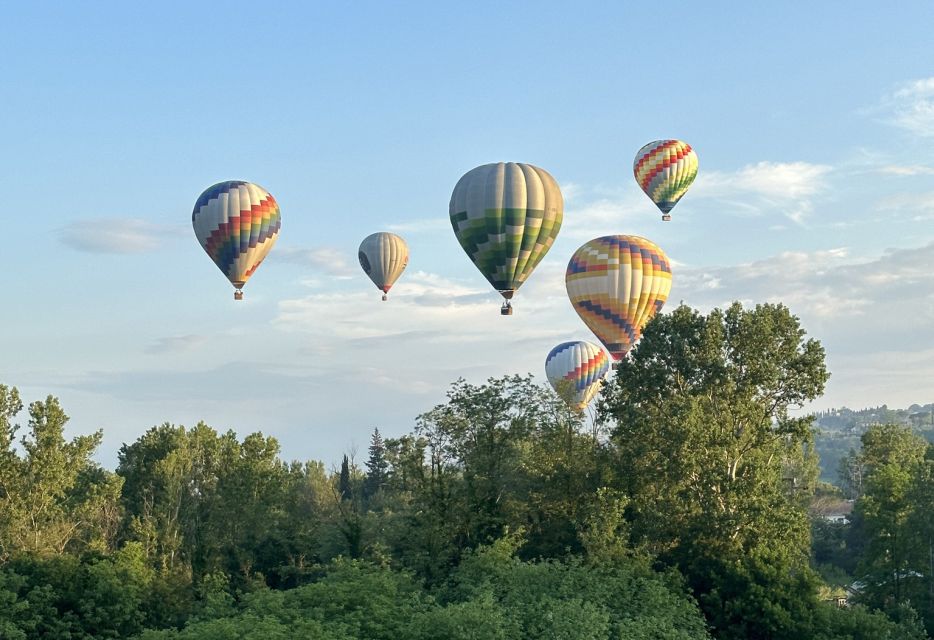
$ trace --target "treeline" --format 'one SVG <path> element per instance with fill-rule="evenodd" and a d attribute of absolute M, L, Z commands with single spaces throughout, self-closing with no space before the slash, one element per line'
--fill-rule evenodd
<path fill-rule="evenodd" d="M 813 544 L 815 562 L 828 582 L 847 585 L 852 596 L 870 606 L 899 613 L 898 608 L 910 607 L 921 614 L 928 629 L 934 629 L 934 464 L 934 446 L 908 426 L 893 424 L 872 425 L 862 436 L 860 450 L 850 452 L 840 462 L 841 489 L 834 492 L 855 501 L 848 522 L 830 522 L 820 519 L 814 521 Z"/>
<path fill-rule="evenodd" d="M 919 405 L 914 404 L 906 409 L 891 409 L 886 405 L 858 410 L 853 410 L 846 407 L 822 411 L 815 413 L 815 423 L 820 429 L 832 432 L 839 431 L 861 434 L 871 425 L 884 424 L 899 424 L 908 425 L 922 431 L 934 431 L 934 404 Z"/>
<path fill-rule="evenodd" d="M 926 637 L 908 592 L 878 598 L 865 588 L 865 604 L 840 608 L 827 600 L 825 584 L 811 566 L 811 522 L 807 511 L 817 484 L 817 461 L 811 443 L 811 417 L 794 417 L 790 411 L 820 394 L 828 377 L 820 344 L 807 339 L 796 318 L 778 304 L 746 310 L 736 306 L 704 316 L 684 306 L 652 320 L 635 352 L 622 364 L 601 397 L 596 424 L 567 410 L 552 392 L 525 376 L 508 376 L 477 385 L 457 380 L 444 403 L 420 416 L 411 434 L 384 440 L 376 430 L 365 461 L 345 458 L 339 471 L 330 472 L 320 463 L 285 462 L 274 439 L 256 433 L 242 438 L 200 424 L 190 429 L 164 423 L 121 448 L 116 471 L 104 470 L 90 460 L 102 434 L 66 440 L 62 433 L 67 418 L 55 398 L 32 403 L 17 447 L 21 401 L 15 388 L 0 387 L 0 637 L 5 638 L 439 638 L 509 639 L 528 638 L 918 639 Z M 867 541 L 884 534 L 867 528 Z"/>

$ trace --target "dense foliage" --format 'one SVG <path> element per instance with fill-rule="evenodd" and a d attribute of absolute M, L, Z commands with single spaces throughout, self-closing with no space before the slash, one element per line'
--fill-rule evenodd
<path fill-rule="evenodd" d="M 162 424 L 122 447 L 115 473 L 102 469 L 91 460 L 102 434 L 65 440 L 66 417 L 55 397 L 30 404 L 24 436 L 17 438 L 22 404 L 17 389 L 0 386 L 0 638 L 293 638 L 658 639 L 719 638 L 918 639 L 926 637 L 920 619 L 930 623 L 932 574 L 925 562 L 934 546 L 934 456 L 925 442 L 895 426 L 869 429 L 853 466 L 860 469 L 861 489 L 851 524 L 831 525 L 813 514 L 817 499 L 844 500 L 819 486 L 809 417 L 791 412 L 821 393 L 827 377 L 821 348 L 782 305 L 763 305 L 747 311 L 738 305 L 704 316 L 685 307 L 655 319 L 603 394 L 597 423 L 589 423 L 529 376 L 507 376 L 476 385 L 459 379 L 444 402 L 420 416 L 411 434 L 390 439 L 375 431 L 363 465 L 349 456 L 332 472 L 319 463 L 286 462 L 273 438 Z M 831 585 L 855 583 L 852 606 L 840 608 L 831 602 Z"/>

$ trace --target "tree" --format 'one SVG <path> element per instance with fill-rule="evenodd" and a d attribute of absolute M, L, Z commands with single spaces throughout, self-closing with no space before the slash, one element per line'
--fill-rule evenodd
<path fill-rule="evenodd" d="M 915 469 L 912 485 L 909 489 L 907 500 L 912 507 L 904 527 L 910 538 L 907 544 L 908 562 L 913 571 L 923 578 L 911 582 L 908 586 L 913 587 L 908 593 L 912 606 L 919 611 L 929 632 L 934 632 L 934 446 L 928 445 L 924 459 Z"/>
<path fill-rule="evenodd" d="M 341 501 L 348 501 L 352 499 L 353 494 L 351 480 L 350 466 L 348 456 L 344 454 L 341 465 L 339 479 L 339 493 Z"/>
<path fill-rule="evenodd" d="M 386 447 L 378 428 L 374 428 L 374 430 L 369 448 L 369 457 L 366 464 L 366 476 L 364 484 L 364 497 L 369 498 L 375 496 L 385 485 L 388 473 L 389 465 L 386 459 Z"/>
<path fill-rule="evenodd" d="M 686 573 L 712 622 L 725 623 L 719 637 L 731 637 L 731 618 L 723 613 L 726 606 L 724 580 L 733 581 L 728 563 L 768 553 L 769 562 L 785 568 L 760 572 L 754 565 L 742 570 L 745 581 L 767 580 L 791 573 L 806 574 L 809 537 L 806 498 L 816 482 L 809 416 L 793 416 L 790 411 L 821 395 L 828 376 L 820 343 L 806 338 L 797 318 L 781 305 L 764 304 L 747 311 L 737 302 L 724 311 L 716 310 L 705 316 L 682 305 L 670 314 L 658 315 L 646 326 L 641 342 L 619 368 L 601 403 L 601 419 L 611 422 L 619 487 L 630 499 L 629 511 L 634 539 Z"/>
<path fill-rule="evenodd" d="M 12 419 L 21 406 L 17 390 L 0 387 L 0 445 L 6 445 L 0 452 L 0 559 L 19 553 L 60 555 L 71 549 L 78 550 L 93 548 L 108 550 L 113 544 L 119 515 L 115 512 L 122 479 L 98 467 L 91 458 L 103 438 L 100 431 L 66 441 L 63 430 L 68 419 L 56 398 L 50 396 L 44 401 L 32 402 L 29 407 L 29 433 L 20 439 L 22 456 L 12 449 L 13 437 L 20 426 L 12 424 Z"/>
<path fill-rule="evenodd" d="M 841 458 L 837 469 L 837 474 L 841 482 L 841 488 L 848 499 L 855 500 L 862 496 L 866 471 L 866 464 L 864 459 L 859 453 L 852 449 L 851 448 L 845 456 Z"/>
<path fill-rule="evenodd" d="M 864 540 L 863 554 L 859 564 L 859 573 L 864 586 L 860 599 L 876 607 L 891 609 L 909 599 L 905 583 L 915 582 L 920 573 L 912 568 L 909 561 L 916 542 L 916 531 L 908 525 L 915 507 L 911 490 L 921 472 L 928 445 L 923 438 L 913 433 L 909 427 L 891 424 L 872 425 L 862 437 L 862 449 L 860 457 L 866 469 L 864 491 L 854 508 L 859 533 Z"/>

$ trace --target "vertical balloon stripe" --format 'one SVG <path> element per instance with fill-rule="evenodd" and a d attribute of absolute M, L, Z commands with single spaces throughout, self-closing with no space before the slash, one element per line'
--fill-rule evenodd
<path fill-rule="evenodd" d="M 374 284 L 386 294 L 406 267 L 408 260 L 408 248 L 404 240 L 397 235 L 387 232 L 378 232 L 366 237 L 362 242 L 358 250 L 358 255 L 361 265 Z"/>

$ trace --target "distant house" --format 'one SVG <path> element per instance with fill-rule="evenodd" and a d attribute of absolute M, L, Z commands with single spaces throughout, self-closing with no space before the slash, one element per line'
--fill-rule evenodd
<path fill-rule="evenodd" d="M 828 522 L 839 524 L 849 524 L 854 505 L 854 500 L 821 500 L 811 505 L 811 510 L 812 514 L 819 517 Z"/>

